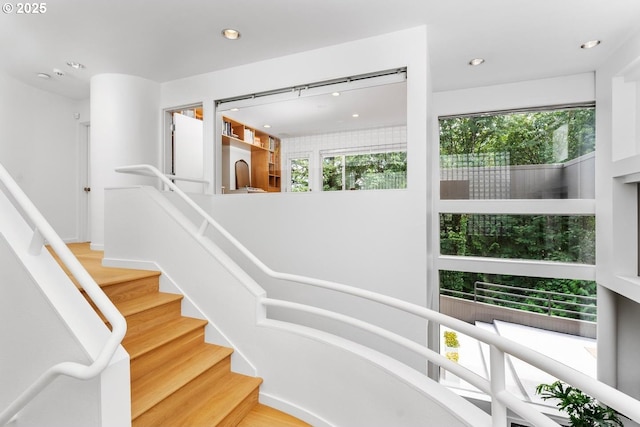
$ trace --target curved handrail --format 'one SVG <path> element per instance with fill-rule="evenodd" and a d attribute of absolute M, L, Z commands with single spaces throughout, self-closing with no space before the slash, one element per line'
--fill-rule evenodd
<path fill-rule="evenodd" d="M 0 415 L 0 426 L 7 424 L 23 408 L 50 383 L 57 377 L 63 375 L 82 380 L 93 378 L 99 374 L 106 368 L 113 357 L 126 333 L 127 327 L 125 319 L 84 268 L 44 217 L 13 179 L 4 167 L 0 163 L 0 180 L 13 199 L 23 209 L 23 215 L 31 221 L 34 227 L 34 236 L 29 249 L 30 254 L 37 255 L 42 248 L 45 241 L 47 241 L 61 261 L 75 278 L 98 308 L 109 322 L 112 328 L 111 333 L 100 353 L 90 365 L 86 365 L 74 362 L 63 362 L 53 366 L 46 371 L 31 385 L 16 398 Z"/>
<path fill-rule="evenodd" d="M 299 283 L 339 292 L 373 301 L 451 328 L 492 346 L 492 364 L 494 353 L 503 358 L 502 365 L 504 370 L 504 355 L 509 354 L 562 380 L 579 388 L 599 401 L 613 408 L 636 422 L 640 422 L 640 402 L 612 387 L 523 345 L 479 328 L 460 320 L 409 302 L 370 291 L 330 281 L 274 271 L 260 260 L 156 168 L 150 165 L 133 165 L 116 168 L 116 172 L 149 175 L 156 176 L 202 217 L 203 223 L 199 230 L 202 236 L 207 226 L 212 226 L 267 276 L 277 279 Z M 492 384 L 488 392 L 493 398 L 520 415 L 538 425 L 556 425 L 556 423 L 543 422 L 537 415 L 533 415 L 526 405 L 516 403 L 517 399 L 502 388 L 495 389 Z M 278 306 L 305 311 L 309 311 L 358 326 L 365 325 L 362 321 L 352 322 L 344 315 L 324 310 L 284 301 L 262 298 L 260 302 L 264 305 Z M 485 391 L 486 384 L 464 371 L 450 365 L 426 351 L 423 355 L 439 365 L 457 372 L 461 377 Z M 368 330 L 388 339 L 391 333 L 378 330 L 370 324 Z M 398 343 L 415 352 L 414 347 L 399 339 Z"/>

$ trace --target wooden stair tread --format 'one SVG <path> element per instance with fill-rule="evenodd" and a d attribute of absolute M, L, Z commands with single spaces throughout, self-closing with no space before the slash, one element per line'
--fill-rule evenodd
<path fill-rule="evenodd" d="M 103 252 L 99 251 L 90 251 L 87 244 L 76 244 L 74 245 L 68 245 L 83 266 L 90 274 L 96 283 L 102 287 L 137 279 L 148 277 L 159 277 L 161 272 L 155 271 L 106 267 L 102 265 Z M 59 258 L 48 245 L 47 248 L 51 254 L 58 262 L 77 287 L 80 287 L 75 278 L 71 275 L 66 267 L 60 263 Z"/>
<path fill-rule="evenodd" d="M 101 259 L 90 258 L 80 259 L 79 260 L 91 275 L 99 286 L 108 286 L 132 280 L 148 277 L 160 277 L 160 272 L 156 271 L 142 270 L 126 269 L 103 266 Z"/>
<path fill-rule="evenodd" d="M 158 292 L 153 294 L 143 295 L 133 299 L 116 303 L 116 306 L 121 313 L 125 317 L 168 303 L 183 299 L 183 296 L 179 294 L 175 294 Z"/>
<path fill-rule="evenodd" d="M 180 389 L 203 373 L 231 355 L 233 349 L 202 343 L 198 349 L 185 353 L 181 356 L 168 361 L 160 370 L 154 371 L 135 381 L 131 384 L 132 406 L 132 418 L 134 419 Z"/>
<path fill-rule="evenodd" d="M 154 426 L 189 427 L 202 426 L 235 425 L 238 422 L 220 424 L 231 415 L 236 407 L 245 403 L 249 398 L 247 413 L 257 402 L 257 391 L 262 379 L 229 372 L 209 383 L 198 384 L 194 387 L 185 386 L 141 416 L 133 421 L 133 427 Z M 241 419 L 244 414 L 239 415 Z M 199 395 L 199 399 L 194 398 Z"/>
<path fill-rule="evenodd" d="M 238 425 L 237 427 L 311 427 L 311 425 L 290 415 L 278 410 L 262 404 L 257 404 Z"/>
<path fill-rule="evenodd" d="M 130 359 L 134 359 L 172 341 L 177 338 L 194 330 L 205 326 L 208 322 L 205 320 L 186 317 L 182 317 L 169 323 L 160 326 L 144 334 L 137 334 L 127 335 L 123 341 L 122 344 L 130 355 Z"/>

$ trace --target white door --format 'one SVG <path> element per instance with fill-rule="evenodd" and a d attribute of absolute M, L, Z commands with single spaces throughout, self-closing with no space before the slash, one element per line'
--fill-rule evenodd
<path fill-rule="evenodd" d="M 203 139 L 203 121 L 177 112 L 173 112 L 173 137 L 172 139 L 173 173 L 177 178 L 203 179 L 204 152 Z M 178 180 L 174 182 L 180 189 L 186 192 L 199 193 L 204 191 L 204 184 Z"/>
<path fill-rule="evenodd" d="M 81 242 L 87 242 L 91 240 L 90 199 L 91 190 L 90 183 L 90 124 L 82 124 L 79 142 L 79 185 L 80 185 L 78 221 L 78 240 Z"/>

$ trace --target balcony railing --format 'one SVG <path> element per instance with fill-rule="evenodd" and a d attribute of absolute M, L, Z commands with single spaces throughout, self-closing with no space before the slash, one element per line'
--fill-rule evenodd
<path fill-rule="evenodd" d="M 551 316 L 584 320 L 593 322 L 597 322 L 596 305 L 596 297 L 533 289 L 476 281 L 473 288 L 473 292 L 466 292 L 441 288 L 441 294 L 471 300 L 477 302 L 512 308 L 532 312 L 541 313 Z"/>

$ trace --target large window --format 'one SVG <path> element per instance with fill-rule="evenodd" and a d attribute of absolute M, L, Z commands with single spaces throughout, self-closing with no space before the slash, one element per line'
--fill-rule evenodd
<path fill-rule="evenodd" d="M 552 313 L 583 312 L 583 307 L 590 315 L 595 304 L 595 286 L 593 280 L 584 280 L 595 263 L 595 209 L 579 200 L 594 199 L 595 175 L 595 110 L 592 105 L 567 108 L 440 118 L 440 176 L 441 180 L 440 239 L 440 254 L 451 258 L 447 268 L 440 270 L 440 287 L 442 295 L 532 312 L 545 312 L 532 303 L 550 298 L 575 302 L 582 298 L 585 307 L 578 305 L 566 312 L 558 311 Z M 513 276 L 514 268 L 508 262 L 524 262 L 535 268 L 544 279 L 524 276 Z M 559 266 L 567 263 L 577 266 L 574 270 L 562 270 Z M 499 299 L 506 294 L 509 304 Z M 518 199 L 516 205 L 507 201 Z M 561 205 L 556 199 L 566 199 Z M 596 318 L 587 316 L 588 321 Z"/>
<path fill-rule="evenodd" d="M 441 199 L 557 199 L 594 198 L 595 109 L 591 107 L 447 118 L 440 120 L 440 153 Z"/>
<path fill-rule="evenodd" d="M 592 105 L 440 118 L 440 200 L 438 204 L 440 254 L 438 261 L 441 312 L 471 323 L 480 323 L 485 328 L 518 340 L 517 334 L 533 334 L 540 337 L 536 342 L 537 350 L 557 358 L 543 343 L 552 336 L 585 348 L 592 348 L 596 330 L 595 235 L 595 111 Z M 486 367 L 485 351 L 475 341 L 460 335 L 461 349 L 456 353 L 458 362 L 479 373 Z M 543 381 L 528 367 L 520 367 L 514 360 L 512 372 L 527 399 L 535 398 L 535 385 Z M 453 386 L 471 388 L 448 373 L 441 380 Z M 595 369 L 594 359 L 584 362 Z"/>
<path fill-rule="evenodd" d="M 441 213 L 440 218 L 440 232 L 441 254 L 450 255 L 557 261 L 590 264 L 595 264 L 595 216 L 514 215 L 494 214 L 459 214 Z"/>
<path fill-rule="evenodd" d="M 323 191 L 357 190 L 402 189 L 407 187 L 407 160 L 406 151 L 393 151 L 343 154 L 337 153 L 322 153 L 322 160 Z"/>

